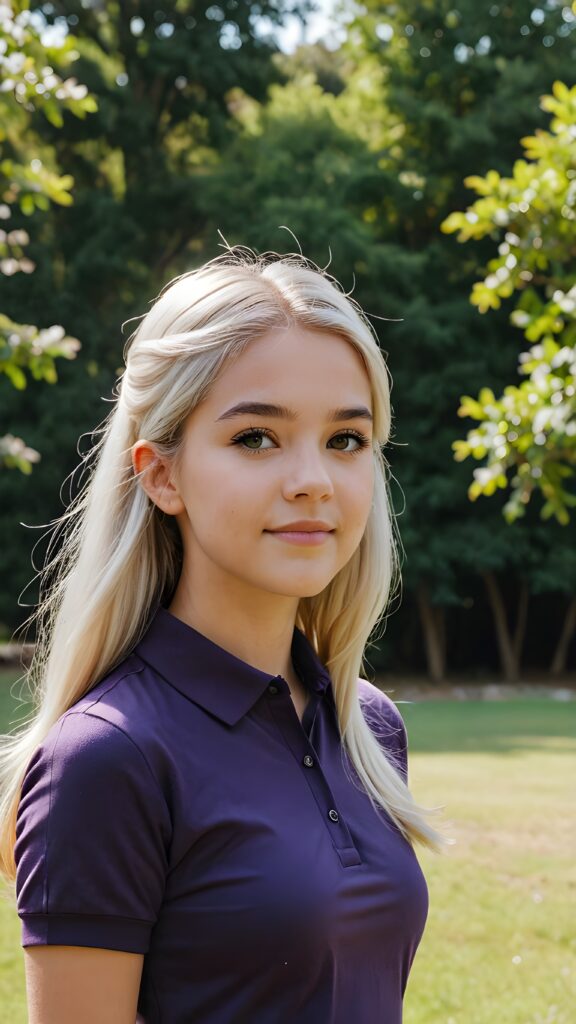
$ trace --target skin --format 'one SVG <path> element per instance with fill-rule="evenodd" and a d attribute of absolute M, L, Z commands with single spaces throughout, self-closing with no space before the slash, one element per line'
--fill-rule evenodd
<path fill-rule="evenodd" d="M 24 947 L 24 956 L 28 1009 L 28 1024 L 118 1024 L 135 1024 L 144 955 L 100 948 L 57 945 Z"/>
<path fill-rule="evenodd" d="M 189 415 L 184 428 L 184 452 L 178 469 L 158 457 L 152 444 L 142 439 L 133 448 L 133 465 L 151 499 L 165 512 L 175 516 L 183 539 L 184 559 L 182 574 L 168 611 L 238 657 L 271 675 L 283 675 L 300 704 L 305 695 L 291 664 L 290 650 L 299 599 L 320 593 L 351 558 L 361 541 L 370 511 L 374 485 L 372 451 L 344 432 L 355 429 L 371 442 L 372 422 L 361 417 L 331 423 L 328 412 L 335 407 L 365 406 L 371 413 L 371 386 L 361 357 L 348 342 L 332 333 L 281 328 L 253 341 L 238 359 L 222 372 L 208 397 Z M 336 529 L 321 546 L 289 545 L 265 531 L 301 518 L 324 519 Z M 298 414 L 294 423 L 276 417 L 246 414 L 233 419 L 219 419 L 232 405 L 249 400 L 287 406 Z M 243 445 L 232 443 L 237 434 L 253 427 L 269 430 L 271 437 L 245 439 Z"/>
<path fill-rule="evenodd" d="M 371 443 L 364 448 L 346 431 L 357 431 L 371 442 L 372 424 L 361 417 L 331 422 L 330 409 L 363 406 L 372 411 L 370 384 L 362 359 L 349 343 L 337 335 L 292 327 L 276 330 L 252 341 L 242 355 L 222 372 L 207 398 L 191 413 L 185 423 L 183 455 L 178 466 L 160 457 L 153 444 L 142 438 L 132 448 L 133 467 L 148 495 L 164 512 L 175 516 L 183 539 L 183 571 L 168 611 L 241 659 L 271 675 L 282 675 L 289 685 L 297 714 L 301 717 L 308 697 L 291 664 L 290 651 L 299 598 L 319 594 L 352 557 L 362 538 L 370 512 L 374 485 Z M 135 1024 L 143 955 L 98 948 L 48 945 L 24 948 L 30 1024 Z M 323 519 L 336 528 L 320 546 L 290 545 L 265 532 L 300 518 Z M 246 413 L 235 419 L 219 419 L 232 405 L 249 400 L 286 406 L 298 414 L 294 421 Z M 271 436 L 258 439 L 254 434 L 241 444 L 232 443 L 236 435 L 249 429 L 264 428 Z"/>

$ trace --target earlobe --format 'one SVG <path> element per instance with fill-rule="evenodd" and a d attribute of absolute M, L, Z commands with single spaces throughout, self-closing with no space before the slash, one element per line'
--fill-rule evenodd
<path fill-rule="evenodd" d="M 164 459 L 149 445 L 143 442 L 137 442 L 132 449 L 132 460 L 134 472 L 140 485 L 148 495 L 151 500 L 164 512 L 171 515 L 177 515 L 184 509 L 184 505 L 177 489 L 171 478 L 169 462 Z"/>

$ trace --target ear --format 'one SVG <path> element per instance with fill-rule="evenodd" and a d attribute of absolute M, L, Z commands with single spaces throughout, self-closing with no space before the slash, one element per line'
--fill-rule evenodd
<path fill-rule="evenodd" d="M 153 502 L 164 512 L 171 515 L 177 515 L 183 511 L 185 507 L 176 485 L 172 478 L 172 467 L 169 460 L 159 455 L 152 444 L 144 440 L 139 440 L 133 446 L 131 451 L 134 473 L 139 478 L 139 483 Z"/>

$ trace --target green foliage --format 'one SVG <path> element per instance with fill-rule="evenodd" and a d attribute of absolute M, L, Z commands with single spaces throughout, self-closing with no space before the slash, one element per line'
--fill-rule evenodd
<path fill-rule="evenodd" d="M 64 324 L 68 334 L 83 341 L 79 359 L 59 361 L 57 389 L 31 379 L 25 391 L 15 391 L 4 378 L 0 430 L 25 437 L 27 445 L 42 451 L 42 459 L 34 468 L 34 487 L 19 473 L 3 473 L 0 529 L 15 539 L 0 553 L 0 575 L 8 582 L 0 598 L 0 616 L 11 622 L 21 614 L 15 599 L 29 579 L 31 533 L 14 524 L 51 519 L 61 513 L 63 500 L 58 487 L 77 468 L 78 444 L 87 445 L 90 432 L 108 410 L 104 405 L 121 370 L 123 342 L 135 325 L 130 319 L 142 315 L 167 280 L 203 259 L 207 246 L 212 256 L 219 239 L 211 224 L 209 240 L 202 204 L 203 181 L 219 163 L 221 150 L 234 130 L 229 98 L 240 82 L 247 95 L 264 100 L 269 83 L 283 78 L 271 59 L 277 48 L 272 39 L 263 35 L 261 22 L 280 24 L 293 0 L 247 0 L 220 8 L 210 0 L 182 0 L 162 7 L 150 0 L 120 6 L 114 1 L 86 5 L 79 0 L 54 0 L 50 5 L 30 0 L 34 24 L 69 33 L 74 72 L 95 99 L 97 109 L 84 118 L 62 108 L 63 128 L 53 125 L 41 110 L 22 113 L 30 119 L 17 139 L 30 140 L 31 149 L 22 160 L 12 150 L 1 155 L 25 165 L 37 158 L 56 175 L 62 169 L 72 178 L 74 202 L 68 206 L 53 202 L 34 213 L 29 252 L 37 265 L 34 274 L 19 272 L 3 279 L 2 311 L 15 323 Z M 17 228 L 28 227 L 28 220 L 17 205 L 13 207 Z M 68 74 L 50 54 L 50 65 L 64 80 Z M 34 600 L 34 583 L 24 598 Z M 22 112 L 13 100 L 11 113 Z M 298 3 L 299 15 L 309 4 Z"/>
<path fill-rule="evenodd" d="M 532 592 L 552 593 L 537 649 L 551 655 L 563 598 L 575 588 L 569 531 L 554 521 L 535 521 L 534 503 L 512 532 L 500 513 L 505 491 L 497 485 L 492 503 L 468 501 L 469 467 L 454 460 L 452 445 L 463 429 L 456 412 L 460 395 L 476 396 L 484 385 L 499 396 L 515 374 L 517 359 L 505 305 L 482 318 L 467 299 L 481 265 L 495 254 L 490 234 L 464 247 L 439 229 L 444 218 L 470 201 L 463 179 L 495 172 L 502 178 L 524 154 L 517 139 L 547 125 L 548 113 L 537 109 L 538 97 L 573 74 L 574 34 L 561 9 L 546 7 L 543 26 L 531 22 L 532 0 L 498 6 L 447 0 L 364 1 L 340 50 L 303 46 L 292 56 L 280 54 L 262 32 L 262 17 L 278 22 L 293 1 L 213 5 L 212 0 L 180 0 L 159 10 L 153 0 L 83 4 L 81 0 L 53 0 L 33 7 L 47 21 L 71 26 L 79 55 L 75 73 L 97 98 L 97 110 L 84 120 L 64 110 L 62 130 L 37 111 L 29 121 L 44 168 L 65 170 L 73 180 L 74 204 L 36 209 L 33 251 L 38 271 L 11 275 L 4 311 L 15 321 L 50 323 L 61 319 L 82 343 L 82 361 L 60 361 L 57 393 L 32 379 L 23 392 L 7 387 L 3 410 L 8 426 L 44 452 L 34 472 L 34 497 L 43 522 L 62 511 L 56 488 L 78 465 L 76 445 L 99 421 L 121 367 L 122 344 L 167 280 L 217 254 L 220 229 L 226 240 L 284 252 L 298 247 L 335 275 L 365 309 L 384 350 L 392 378 L 391 490 L 407 556 L 403 568 L 405 600 L 394 623 L 394 643 L 384 642 L 374 656 L 395 670 L 426 668 L 414 594 L 426 582 L 431 614 L 446 609 L 447 646 L 451 670 L 496 662 L 480 574 L 488 568 L 501 576 L 507 608 L 513 611 L 518 577 L 528 578 Z M 30 532 L 14 529 L 14 523 L 31 521 L 29 481 L 4 473 L 0 529 L 16 537 L 0 554 L 0 574 L 10 581 L 0 607 L 7 623 L 18 615 L 13 599 L 29 578 Z"/>
<path fill-rule="evenodd" d="M 15 325 L 8 317 L 0 313 L 0 373 L 6 374 L 15 388 L 21 390 L 25 388 L 27 382 L 25 370 L 29 372 L 33 379 L 53 383 L 57 381 L 55 358 L 63 356 L 68 359 L 73 359 L 80 346 L 79 340 L 65 335 L 64 328 L 58 325 L 42 330 L 32 325 Z"/>
<path fill-rule="evenodd" d="M 87 88 L 73 77 L 62 79 L 54 70 L 52 62 L 64 68 L 79 57 L 74 38 L 69 34 L 58 47 L 43 44 L 37 28 L 32 23 L 27 3 L 14 3 L 0 7 L 0 38 L 2 45 L 0 56 L 0 174 L 1 217 L 4 221 L 10 219 L 12 206 L 16 206 L 28 217 L 37 209 L 47 211 L 51 202 L 67 206 L 73 201 L 69 191 L 74 183 L 70 175 L 61 175 L 48 167 L 35 155 L 38 140 L 32 129 L 34 113 L 40 112 L 55 126 L 62 127 L 64 109 L 81 118 L 97 109 L 95 97 L 88 94 Z M 0 268 L 3 274 L 12 274 L 19 269 L 29 273 L 33 267 L 28 260 L 22 266 L 22 251 L 11 248 L 26 242 L 25 232 L 18 232 L 16 239 L 3 232 L 0 238 Z"/>
<path fill-rule="evenodd" d="M 337 97 L 322 90 L 311 71 L 304 71 L 284 85 L 272 84 L 266 104 L 259 103 L 239 91 L 235 95 L 236 137 L 225 150 L 221 164 L 205 176 L 200 202 L 214 227 L 221 226 L 228 241 L 251 245 L 259 249 L 294 247 L 292 237 L 281 226 L 286 225 L 310 255 L 321 263 L 328 263 L 331 239 L 337 238 L 339 251 L 332 271 L 350 275 L 347 265 L 357 266 L 374 243 L 367 211 L 371 205 L 369 194 L 375 187 L 378 175 L 377 160 L 350 119 L 347 90 Z"/>
<path fill-rule="evenodd" d="M 327 265 L 368 312 L 389 362 L 393 383 L 394 422 L 388 455 L 399 484 L 392 493 L 402 515 L 402 537 L 409 556 L 403 570 L 408 593 L 423 579 L 429 581 L 433 605 L 451 605 L 458 616 L 472 579 L 488 567 L 513 581 L 521 574 L 533 579 L 541 564 L 571 541 L 557 534 L 551 524 L 536 541 L 534 523 L 528 518 L 511 543 L 509 526 L 501 514 L 504 492 L 497 477 L 495 502 L 480 509 L 468 500 L 466 467 L 452 461 L 452 446 L 462 427 L 456 412 L 459 397 L 487 383 L 498 395 L 515 371 L 516 355 L 505 343 L 510 331 L 502 309 L 483 319 L 466 299 L 479 263 L 490 251 L 490 237 L 477 242 L 478 252 L 464 255 L 440 229 L 442 221 L 466 196 L 461 181 L 474 171 L 487 175 L 496 156 L 497 175 L 505 175 L 519 155 L 518 136 L 534 131 L 539 94 L 552 85 L 555 73 L 572 68 L 572 43 L 560 11 L 546 13 L 546 25 L 525 38 L 521 32 L 533 6 L 525 0 L 494 18 L 487 7 L 466 0 L 454 26 L 450 2 L 387 4 L 367 1 L 334 59 L 328 77 L 322 47 L 305 48 L 279 62 L 288 82 L 270 88 L 264 102 L 235 89 L 230 105 L 238 128 L 230 143 L 220 149 L 218 161 L 196 177 L 199 200 L 213 235 L 220 227 L 229 243 L 243 242 L 262 250 L 300 247 L 322 266 Z M 475 639 L 466 633 L 462 655 L 468 662 Z M 560 570 L 547 579 L 548 590 L 562 587 Z M 542 44 L 543 33 L 556 32 L 554 48 Z M 491 50 L 471 46 L 490 34 Z M 406 613 L 407 630 L 413 629 L 414 607 Z M 566 551 L 556 564 L 566 571 Z M 279 226 L 285 225 L 295 233 L 296 242 Z M 449 657 L 458 657 L 453 643 Z"/>
<path fill-rule="evenodd" d="M 52 202 L 66 207 L 72 203 L 71 189 L 73 178 L 46 167 L 37 154 L 37 137 L 32 129 L 34 115 L 40 111 L 52 125 L 62 128 L 64 109 L 81 119 L 98 108 L 95 99 L 75 78 L 62 79 L 51 66 L 52 62 L 64 67 L 79 57 L 71 35 L 57 47 L 45 45 L 31 20 L 27 2 L 0 5 L 0 182 L 0 220 L 8 222 L 15 216 L 14 207 L 28 218 L 37 211 L 47 211 Z M 54 325 L 46 329 L 18 323 L 0 312 L 0 370 L 19 391 L 26 387 L 26 371 L 35 379 L 55 383 L 57 379 L 55 361 L 58 357 L 73 358 L 81 345 L 78 339 L 66 336 L 63 326 Z M 0 274 L 11 276 L 19 272 L 30 273 L 36 268 L 34 262 L 26 256 L 24 247 L 29 243 L 29 235 L 24 229 L 16 227 L 8 230 L 0 229 Z M 0 438 L 0 466 L 15 467 L 28 474 L 40 455 L 19 438 L 9 434 Z"/>
<path fill-rule="evenodd" d="M 520 294 L 509 321 L 521 329 L 531 346 L 520 354 L 519 372 L 528 378 L 519 385 L 509 385 L 498 399 L 489 388 L 481 389 L 478 400 L 463 396 L 458 414 L 479 421 L 464 440 L 454 441 L 455 458 L 460 461 L 470 456 L 487 464 L 474 472 L 474 481 L 468 491 L 471 500 L 511 486 L 511 493 L 503 512 L 510 523 L 521 516 L 534 490 L 539 489 L 545 499 L 541 514 L 544 519 L 554 516 L 562 524 L 569 522 L 569 509 L 576 506 L 573 484 L 576 461 L 576 116 L 576 90 L 556 80 L 551 95 L 542 96 L 540 108 L 553 115 L 548 132 L 537 128 L 535 134 L 520 139 L 527 158 L 515 161 L 511 178 L 494 172 L 466 177 L 465 183 L 481 197 L 464 212 L 452 212 L 440 225 L 444 233 L 456 233 L 458 241 L 502 238 L 497 255 L 487 262 L 485 278 L 472 286 L 471 301 L 480 313 L 499 308 L 502 300 Z"/>

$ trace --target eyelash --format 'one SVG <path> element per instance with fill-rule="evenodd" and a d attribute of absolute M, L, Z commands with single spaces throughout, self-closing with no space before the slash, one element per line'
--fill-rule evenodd
<path fill-rule="evenodd" d="M 333 436 L 338 437 L 352 437 L 359 442 L 359 447 L 350 451 L 342 451 L 341 453 L 347 455 L 353 455 L 358 453 L 370 445 L 369 439 L 363 434 L 354 430 L 348 430 Z M 270 432 L 264 428 L 254 428 L 243 431 L 232 439 L 232 445 L 241 445 L 242 441 L 249 437 L 256 436 L 273 438 Z M 258 455 L 269 449 L 252 449 L 243 447 L 243 451 L 251 455 Z"/>

